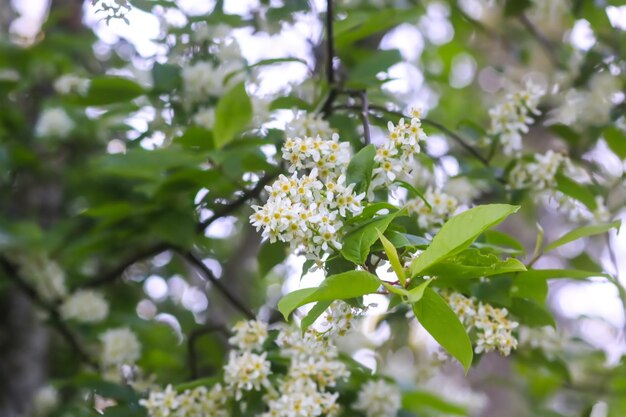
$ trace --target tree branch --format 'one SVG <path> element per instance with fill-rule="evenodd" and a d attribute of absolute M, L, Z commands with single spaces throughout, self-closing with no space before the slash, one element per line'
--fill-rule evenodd
<path fill-rule="evenodd" d="M 335 55 L 333 21 L 334 10 L 333 5 L 333 0 L 327 0 L 327 5 L 325 19 L 326 43 L 326 80 L 329 87 L 329 92 L 322 106 L 321 113 L 325 116 L 329 116 L 332 112 L 332 106 L 338 94 L 335 83 L 334 59 Z"/>
<path fill-rule="evenodd" d="M 52 325 L 63 338 L 71 349 L 75 352 L 80 360 L 93 369 L 97 369 L 98 365 L 87 353 L 82 347 L 74 334 L 62 319 L 56 307 L 44 300 L 32 286 L 21 277 L 16 266 L 3 256 L 0 256 L 0 265 L 5 271 L 6 275 L 15 285 L 22 292 L 37 305 L 48 313 Z"/>
<path fill-rule="evenodd" d="M 210 283 L 239 311 L 248 319 L 254 319 L 256 316 L 247 306 L 233 294 L 229 290 L 213 273 L 204 263 L 204 262 L 190 251 L 183 251 L 177 250 L 177 252 L 187 260 L 191 265 L 195 266 Z"/>

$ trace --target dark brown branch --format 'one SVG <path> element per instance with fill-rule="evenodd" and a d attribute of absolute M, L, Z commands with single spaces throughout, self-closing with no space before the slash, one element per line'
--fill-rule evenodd
<path fill-rule="evenodd" d="M 128 257 L 113 269 L 82 284 L 80 286 L 84 288 L 89 288 L 101 286 L 114 281 L 120 277 L 127 268 L 140 261 L 149 257 L 155 256 L 171 248 L 169 244 L 163 243 L 158 243 L 146 248 L 143 250 Z"/>
<path fill-rule="evenodd" d="M 335 83 L 334 59 L 335 55 L 334 41 L 333 18 L 334 11 L 332 0 L 327 0 L 327 5 L 325 19 L 326 43 L 326 79 L 328 86 L 329 92 L 322 106 L 321 111 L 322 115 L 326 117 L 332 113 L 332 106 L 338 94 Z"/>
<path fill-rule="evenodd" d="M 204 221 L 198 224 L 197 228 L 197 232 L 201 233 L 202 232 L 215 221 L 232 213 L 244 204 L 250 200 L 258 197 L 267 185 L 277 177 L 278 173 L 277 172 L 272 174 L 267 174 L 259 180 L 255 187 L 246 191 L 238 198 L 232 202 L 223 206 L 215 211 L 213 215 Z"/>
<path fill-rule="evenodd" d="M 0 255 L 0 265 L 4 270 L 6 275 L 15 285 L 22 292 L 34 303 L 48 313 L 49 318 L 52 325 L 55 329 L 63 338 L 71 349 L 76 353 L 79 359 L 87 365 L 94 369 L 98 368 L 97 364 L 87 353 L 80 344 L 77 338 L 62 319 L 55 305 L 51 304 L 44 300 L 30 284 L 20 276 L 17 267 L 4 257 Z"/>
<path fill-rule="evenodd" d="M 192 265 L 196 267 L 207 280 L 240 312 L 248 319 L 254 319 L 256 316 L 247 306 L 233 294 L 229 290 L 213 273 L 210 268 L 205 265 L 203 261 L 191 252 L 187 251 L 176 251 L 179 253 Z"/>
<path fill-rule="evenodd" d="M 218 324 L 207 324 L 207 325 L 194 329 L 189 333 L 187 346 L 188 350 L 188 363 L 190 370 L 190 379 L 194 380 L 199 377 L 198 366 L 198 357 L 195 344 L 199 338 L 205 335 L 217 332 L 223 335 L 227 340 L 229 336 L 229 331 L 224 325 Z"/>

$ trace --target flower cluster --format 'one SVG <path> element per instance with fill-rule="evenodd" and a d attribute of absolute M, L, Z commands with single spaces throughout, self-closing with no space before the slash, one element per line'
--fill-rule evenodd
<path fill-rule="evenodd" d="M 267 325 L 255 320 L 236 323 L 230 342 L 234 347 L 224 368 L 223 384 L 219 383 L 209 390 L 203 387 L 179 393 L 169 385 L 164 391 L 154 390 L 140 404 L 145 407 L 151 417 L 211 415 L 220 417 L 232 415 L 232 406 L 237 406 L 244 410 L 248 407 L 245 396 L 250 391 L 262 391 L 265 408 L 262 417 L 325 416 L 335 416 L 339 414 L 338 393 L 332 391 L 340 380 L 346 380 L 350 375 L 346 365 L 339 358 L 338 351 L 327 334 L 311 330 L 303 333 L 300 329 L 285 327 L 281 329 L 271 347 L 278 347 L 281 356 L 289 361 L 286 371 L 273 374 L 264 344 L 268 337 Z M 390 401 L 395 404 L 393 394 Z"/>
<path fill-rule="evenodd" d="M 283 158 L 290 162 L 289 170 L 293 173 L 291 177 L 281 176 L 270 186 L 265 186 L 270 196 L 264 206 L 252 206 L 255 212 L 249 219 L 258 230 L 263 229 L 263 237 L 273 242 L 277 240 L 290 243 L 292 250 L 304 252 L 309 258 L 318 260 L 323 259 L 325 254 L 341 249 L 340 237 L 343 220 L 362 211 L 361 201 L 365 196 L 364 192 L 357 195 L 354 191 L 354 184 L 346 185 L 345 173 L 349 156 L 349 147 L 340 142 L 338 137 L 335 133 L 330 140 L 307 137 L 303 138 L 287 139 L 283 152 Z M 299 175 L 299 171 L 310 169 L 308 174 Z"/>
<path fill-rule="evenodd" d="M 522 134 L 528 133 L 529 127 L 534 122 L 533 115 L 541 114 L 537 107 L 541 98 L 546 93 L 543 89 L 529 82 L 528 82 L 523 90 L 508 94 L 504 102 L 500 103 L 488 111 L 491 119 L 491 124 L 489 130 L 489 134 L 498 137 L 504 154 L 510 156 L 515 156 L 519 155 L 522 149 Z"/>
<path fill-rule="evenodd" d="M 67 320 L 69 319 L 87 323 L 92 323 L 102 321 L 107 317 L 109 310 L 109 306 L 107 302 L 101 294 L 92 290 L 79 290 L 70 295 L 63 303 L 60 308 L 60 313 L 63 318 Z"/>
<path fill-rule="evenodd" d="M 512 331 L 518 327 L 518 323 L 507 318 L 508 313 L 506 309 L 502 308 L 496 308 L 486 303 L 480 302 L 473 297 L 469 298 L 459 293 L 451 292 L 445 296 L 448 303 L 469 331 L 475 329 L 477 336 L 477 341 L 475 349 L 475 353 L 488 352 L 497 350 L 503 355 L 508 356 L 513 348 L 517 348 L 517 339 L 513 336 Z"/>
<path fill-rule="evenodd" d="M 74 122 L 62 108 L 50 108 L 43 111 L 39 117 L 35 127 L 36 135 L 40 137 L 47 137 L 66 138 L 73 130 L 75 126 Z"/>
<path fill-rule="evenodd" d="M 67 296 L 68 291 L 65 280 L 65 273 L 57 263 L 49 259 L 47 255 L 43 254 L 23 255 L 21 254 L 16 257 L 19 265 L 20 275 L 24 276 L 35 288 L 37 292 L 44 300 L 51 301 L 56 301 Z"/>
<path fill-rule="evenodd" d="M 205 387 L 201 386 L 191 390 L 187 390 L 179 394 L 175 391 L 171 385 L 168 385 L 164 391 L 152 391 L 147 399 L 140 400 L 140 404 L 147 410 L 149 415 L 153 417 L 166 417 L 170 416 L 179 417 L 204 416 L 221 417 L 228 417 L 230 414 L 226 411 L 225 406 L 230 397 L 219 382 L 209 390 Z"/>
<path fill-rule="evenodd" d="M 133 365 L 140 357 L 141 345 L 136 335 L 129 328 L 117 328 L 108 330 L 99 337 L 102 343 L 101 362 L 104 368 L 117 368 L 122 365 Z"/>
<path fill-rule="evenodd" d="M 412 119 L 407 123 L 402 117 L 396 126 L 391 122 L 387 123 L 389 132 L 387 137 L 387 141 L 377 148 L 375 159 L 376 164 L 373 173 L 373 177 L 370 186 L 370 192 L 379 187 L 390 187 L 396 180 L 411 177 L 416 164 L 415 156 L 420 152 L 420 142 L 426 139 L 426 135 L 421 126 L 420 112 L 414 108 L 411 112 Z"/>
<path fill-rule="evenodd" d="M 397 387 L 383 380 L 372 381 L 364 384 L 359 391 L 356 403 L 353 406 L 354 409 L 362 412 L 368 417 L 382 417 L 395 416 L 401 407 L 401 397 Z"/>
<path fill-rule="evenodd" d="M 324 334 L 328 337 L 336 335 L 340 336 L 344 336 L 352 329 L 355 318 L 364 313 L 364 310 L 355 308 L 343 301 L 337 300 L 332 303 L 327 311 L 322 317 L 321 325 L 324 330 Z"/>
<path fill-rule="evenodd" d="M 73 74 L 65 74 L 60 77 L 55 81 L 53 86 L 56 92 L 62 95 L 67 95 L 73 93 L 81 95 L 85 95 L 89 89 L 90 81 L 77 75 Z"/>
<path fill-rule="evenodd" d="M 509 182 L 513 188 L 518 189 L 531 187 L 536 190 L 544 190 L 556 186 L 556 176 L 562 167 L 571 167 L 571 161 L 565 155 L 549 150 L 544 154 L 535 154 L 533 162 L 518 164 L 512 169 L 509 175 Z"/>
<path fill-rule="evenodd" d="M 284 160 L 289 162 L 289 172 L 293 172 L 306 169 L 317 169 L 319 174 L 319 178 L 324 181 L 336 181 L 346 170 L 350 160 L 351 152 L 349 143 L 339 141 L 339 134 L 333 133 L 330 140 L 323 139 L 320 135 L 313 137 L 309 136 L 289 138 L 285 141 L 282 151 L 282 156 Z"/>
<path fill-rule="evenodd" d="M 317 115 L 313 113 L 303 112 L 296 112 L 294 115 L 294 119 L 287 124 L 285 131 L 288 138 L 320 137 L 325 138 L 332 137 L 334 132 L 327 121 L 323 119 L 321 115 Z"/>
<path fill-rule="evenodd" d="M 293 415 L 294 410 L 299 411 L 300 415 L 313 416 L 335 416 L 339 410 L 337 402 L 338 394 L 329 392 L 328 388 L 334 387 L 338 381 L 349 378 L 349 373 L 344 363 L 338 360 L 338 352 L 328 339 L 313 331 L 302 333 L 299 329 L 285 328 L 279 334 L 275 342 L 281 349 L 282 355 L 290 359 L 290 365 L 286 375 L 280 382 L 277 392 L 268 394 L 268 401 L 269 411 L 262 417 L 289 417 Z"/>
<path fill-rule="evenodd" d="M 584 182 L 586 174 L 576 167 L 568 157 L 549 149 L 545 154 L 535 154 L 532 162 L 520 162 L 509 172 L 509 184 L 512 189 L 532 189 L 537 200 L 542 201 L 546 204 L 556 203 L 560 212 L 566 213 L 571 221 L 597 221 L 601 222 L 610 220 L 610 214 L 601 195 L 595 197 L 596 208 L 592 212 L 583 204 L 577 200 L 566 195 L 556 189 L 557 183 L 556 177 L 559 172 L 571 178 L 583 178 L 580 182 Z"/>
<path fill-rule="evenodd" d="M 456 198 L 430 186 L 424 194 L 424 199 L 420 198 L 412 199 L 406 202 L 405 206 L 409 212 L 417 215 L 418 223 L 423 230 L 430 232 L 435 232 L 455 213 L 459 206 L 459 203 Z M 429 207 L 424 200 L 425 200 L 431 205 Z"/>

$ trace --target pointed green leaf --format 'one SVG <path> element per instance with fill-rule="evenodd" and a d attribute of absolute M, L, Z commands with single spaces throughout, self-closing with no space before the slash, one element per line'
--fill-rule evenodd
<path fill-rule="evenodd" d="M 326 309 L 331 305 L 332 301 L 321 301 L 315 304 L 315 305 L 309 312 L 305 318 L 303 318 L 300 325 L 302 330 L 304 331 L 314 323 L 317 318 L 323 314 Z"/>
<path fill-rule="evenodd" d="M 357 195 L 368 190 L 372 176 L 372 172 L 374 167 L 374 158 L 376 154 L 376 148 L 372 143 L 362 148 L 351 160 L 348 166 L 346 182 L 348 185 L 354 183 L 355 185 L 354 191 Z"/>
<path fill-rule="evenodd" d="M 424 271 L 423 274 L 429 276 L 434 276 L 449 277 L 453 279 L 467 279 L 491 276 L 496 275 L 513 272 L 526 271 L 524 264 L 515 258 L 510 258 L 505 260 L 501 260 L 495 255 L 491 253 L 485 253 L 475 249 L 467 249 L 455 257 L 449 258 L 432 266 Z"/>
<path fill-rule="evenodd" d="M 622 221 L 618 220 L 611 223 L 603 224 L 597 224 L 585 226 L 576 229 L 567 233 L 545 247 L 545 252 L 548 252 L 561 246 L 581 238 L 605 233 L 614 228 L 619 229 Z"/>
<path fill-rule="evenodd" d="M 278 309 L 286 319 L 295 309 L 306 304 L 318 301 L 327 301 L 342 300 L 359 297 L 363 295 L 376 292 L 380 285 L 380 280 L 374 275 L 364 271 L 350 271 L 343 273 L 329 276 L 321 283 L 319 287 L 308 288 L 297 290 L 288 294 L 281 299 L 278 304 Z"/>
<path fill-rule="evenodd" d="M 407 297 L 407 302 L 412 304 L 417 302 L 423 298 L 424 292 L 433 280 L 434 279 L 430 279 L 426 281 L 425 281 L 409 291 L 409 293 Z"/>
<path fill-rule="evenodd" d="M 437 342 L 462 364 L 466 373 L 471 365 L 473 357 L 473 351 L 471 343 L 465 328 L 458 317 L 443 298 L 432 289 L 426 288 L 422 298 L 417 303 L 413 304 L 413 309 L 416 317 L 420 323 L 431 335 Z"/>
<path fill-rule="evenodd" d="M 220 148 L 231 141 L 237 133 L 245 129 L 249 124 L 252 119 L 252 105 L 249 97 L 245 89 L 245 84 L 241 82 L 229 90 L 219 101 L 216 108 L 216 119 L 214 129 L 214 141 L 216 148 Z"/>
<path fill-rule="evenodd" d="M 377 233 L 382 243 L 388 258 L 394 271 L 396 274 L 402 286 L 404 286 L 406 282 L 406 277 L 404 269 L 401 263 L 396 249 L 390 241 L 377 229 Z"/>
<path fill-rule="evenodd" d="M 453 256 L 469 246 L 481 233 L 504 220 L 508 216 L 518 210 L 520 206 L 515 206 L 503 204 L 486 205 L 478 206 L 457 215 L 446 222 L 434 238 L 428 248 L 417 258 L 412 262 L 411 269 L 411 276 L 415 276 L 420 274 L 428 268 L 448 257 Z"/>
<path fill-rule="evenodd" d="M 351 261 L 356 264 L 360 265 L 364 264 L 371 247 L 378 239 L 377 230 L 384 232 L 392 221 L 400 212 L 394 213 L 379 217 L 352 231 L 345 236 L 342 245 L 341 253 L 346 259 Z"/>

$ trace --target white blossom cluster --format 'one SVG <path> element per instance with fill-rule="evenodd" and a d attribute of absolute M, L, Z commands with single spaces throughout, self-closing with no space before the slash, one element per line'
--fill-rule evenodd
<path fill-rule="evenodd" d="M 368 417 L 391 417 L 396 416 L 401 406 L 401 396 L 396 386 L 383 380 L 373 380 L 365 383 L 361 388 L 358 394 L 357 400 L 353 406 L 354 409 L 362 412 Z"/>
<path fill-rule="evenodd" d="M 284 160 L 289 162 L 289 172 L 293 172 L 308 169 L 318 169 L 319 178 L 323 181 L 336 181 L 341 175 L 345 173 L 351 157 L 351 151 L 349 143 L 339 141 L 339 135 L 335 133 L 330 133 L 330 140 L 324 139 L 318 134 L 316 137 L 308 136 L 289 138 L 285 141 L 282 151 L 282 156 Z"/>
<path fill-rule="evenodd" d="M 200 61 L 184 67 L 181 74 L 183 82 L 183 88 L 186 100 L 190 102 L 199 102 L 204 100 L 209 97 L 218 97 L 222 95 L 237 83 L 237 77 L 230 77 L 227 81 L 227 77 L 232 73 L 240 69 L 239 65 L 217 65 L 208 61 Z"/>
<path fill-rule="evenodd" d="M 332 137 L 334 132 L 327 121 L 323 119 L 321 115 L 317 115 L 313 113 L 312 113 L 302 111 L 294 113 L 294 118 L 285 126 L 285 132 L 288 138 L 312 138 L 318 136 L 324 138 Z"/>
<path fill-rule="evenodd" d="M 278 382 L 278 390 L 267 395 L 268 410 L 262 417 L 321 416 L 336 416 L 339 410 L 337 402 L 338 394 L 329 392 L 328 388 L 335 387 L 338 381 L 349 378 L 349 372 L 345 364 L 338 360 L 338 353 L 336 348 L 329 339 L 312 330 L 302 333 L 299 329 L 285 328 L 279 334 L 275 343 L 280 347 L 282 356 L 290 358 L 290 365 L 285 377 Z"/>
<path fill-rule="evenodd" d="M 610 220 L 611 215 L 606 206 L 604 200 L 601 196 L 596 196 L 596 209 L 592 212 L 583 204 L 577 200 L 570 197 L 557 190 L 556 175 L 561 172 L 568 177 L 573 178 L 586 176 L 573 163 L 567 156 L 550 150 L 543 154 L 535 154 L 532 162 L 520 162 L 509 172 L 509 184 L 514 189 L 532 189 L 535 194 L 536 199 L 546 204 L 555 203 L 559 211 L 566 214 L 571 221 L 589 221 L 604 222 Z"/>
<path fill-rule="evenodd" d="M 350 375 L 345 363 L 339 360 L 339 353 L 328 334 L 313 330 L 303 331 L 290 327 L 284 327 L 278 333 L 273 346 L 279 348 L 280 356 L 290 361 L 285 373 L 273 374 L 270 363 L 267 359 L 268 351 L 263 350 L 268 337 L 267 325 L 257 320 L 236 323 L 233 329 L 234 334 L 229 341 L 234 348 L 224 369 L 224 382 L 216 384 L 210 391 L 203 387 L 179 393 L 170 385 L 164 390 L 154 390 L 141 403 L 151 417 L 226 416 L 232 415 L 232 404 L 246 410 L 245 393 L 252 391 L 262 391 L 266 408 L 261 417 L 300 417 L 337 416 L 340 410 L 337 402 L 339 394 L 332 391 L 339 381 L 346 380 Z M 391 386 L 377 384 L 364 385 L 365 394 L 372 402 L 372 409 L 393 411 L 393 416 L 399 407 L 399 393 Z M 356 406 L 364 404 L 367 398 L 362 397 Z M 385 404 L 377 403 L 384 398 Z M 372 414 L 373 417 L 384 414 Z"/>
<path fill-rule="evenodd" d="M 143 399 L 139 402 L 147 411 L 150 416 L 155 417 L 199 417 L 203 416 L 220 417 L 227 417 L 231 414 L 226 411 L 226 404 L 230 397 L 221 384 L 217 383 L 209 390 L 205 387 L 201 386 L 178 394 L 171 385 L 168 385 L 164 391 L 151 391 L 147 399 Z"/>
<path fill-rule="evenodd" d="M 355 319 L 363 314 L 364 310 L 354 308 L 349 304 L 341 300 L 337 300 L 332 303 L 323 316 L 320 324 L 322 327 L 324 333 L 326 337 L 339 336 L 344 336 L 352 329 Z"/>
<path fill-rule="evenodd" d="M 291 177 L 281 176 L 270 186 L 265 187 L 269 194 L 269 200 L 262 206 L 252 206 L 255 212 L 250 218 L 251 223 L 259 230 L 263 229 L 262 236 L 272 242 L 278 241 L 289 242 L 292 250 L 304 252 L 308 258 L 319 260 L 324 258 L 325 254 L 341 249 L 340 237 L 343 220 L 362 212 L 361 202 L 365 194 L 354 194 L 354 184 L 346 184 L 345 173 L 350 154 L 348 145 L 340 142 L 338 135 L 333 134 L 330 140 L 321 139 L 321 136 L 287 139 L 283 151 L 283 158 L 290 162 L 289 170 L 293 173 Z M 309 174 L 298 174 L 310 168 Z"/>
<path fill-rule="evenodd" d="M 81 95 L 85 95 L 89 88 L 90 83 L 89 79 L 83 78 L 75 74 L 64 74 L 55 81 L 53 86 L 56 92 L 62 95 L 67 95 L 73 93 Z"/>
<path fill-rule="evenodd" d="M 36 135 L 40 137 L 47 137 L 64 138 L 68 137 L 75 127 L 75 123 L 66 112 L 65 110 L 59 107 L 44 109 L 38 118 L 35 128 Z"/>
<path fill-rule="evenodd" d="M 430 232 L 435 232 L 455 213 L 459 206 L 458 200 L 453 196 L 436 189 L 429 187 L 424 194 L 424 199 L 420 198 L 411 199 L 404 204 L 409 212 L 417 215 L 418 223 L 423 230 Z M 426 204 L 424 200 L 428 201 L 430 207 Z"/>
<path fill-rule="evenodd" d="M 570 88 L 561 93 L 559 97 L 561 103 L 551 114 L 550 123 L 560 123 L 565 125 L 577 127 L 591 125 L 601 125 L 607 123 L 612 109 L 615 105 L 614 98 L 621 91 L 622 85 L 620 78 L 611 74 L 608 70 L 593 75 L 589 82 L 588 88 L 582 89 Z"/>
<path fill-rule="evenodd" d="M 230 352 L 229 361 L 224 367 L 224 380 L 226 388 L 229 392 L 234 392 L 235 399 L 239 401 L 243 395 L 243 391 L 249 391 L 254 390 L 259 391 L 263 388 L 267 388 L 271 385 L 268 378 L 271 373 L 270 363 L 266 358 L 267 352 L 255 353 L 261 350 L 262 345 L 267 337 L 267 324 L 256 320 L 238 322 L 233 328 L 235 335 L 229 339 L 229 343 L 238 349 Z"/>
<path fill-rule="evenodd" d="M 116 371 L 123 365 L 133 365 L 140 357 L 141 349 L 141 345 L 137 337 L 128 327 L 110 329 L 99 336 L 102 343 L 101 356 L 101 361 L 103 368 Z"/>
<path fill-rule="evenodd" d="M 69 296 L 60 307 L 60 315 L 66 320 L 74 320 L 86 323 L 94 323 L 104 320 L 107 316 L 109 311 L 109 307 L 108 303 L 100 293 L 92 290 L 78 290 Z"/>
<path fill-rule="evenodd" d="M 518 163 L 511 171 L 509 175 L 509 182 L 513 188 L 518 189 L 531 187 L 536 190 L 543 190 L 556 187 L 556 176 L 562 168 L 567 168 L 573 166 L 568 157 L 549 149 L 545 154 L 534 154 L 534 162 L 522 163 Z"/>
<path fill-rule="evenodd" d="M 30 255 L 22 254 L 18 254 L 16 258 L 19 265 L 19 272 L 30 284 L 34 286 L 38 294 L 46 301 L 55 301 L 65 298 L 68 292 L 65 280 L 65 273 L 62 268 L 45 254 L 34 254 Z"/>
<path fill-rule="evenodd" d="M 478 301 L 473 297 L 469 298 L 457 292 L 452 292 L 445 295 L 446 300 L 468 330 L 476 329 L 477 341 L 475 349 L 476 353 L 488 352 L 498 350 L 502 355 L 507 356 L 517 347 L 517 340 L 511 332 L 518 327 L 518 323 L 507 318 L 508 313 L 507 309 L 494 307 L 489 304 Z"/>
<path fill-rule="evenodd" d="M 370 198 L 374 189 L 381 187 L 391 187 L 394 182 L 400 179 L 411 178 L 413 170 L 416 168 L 416 160 L 415 156 L 420 152 L 420 142 L 426 139 L 427 137 L 421 126 L 420 113 L 418 109 L 411 109 L 411 120 L 407 123 L 402 117 L 396 126 L 391 121 L 387 124 L 389 132 L 387 136 L 387 141 L 377 148 L 376 155 L 374 159 L 376 164 L 374 170 L 369 192 Z"/>
<path fill-rule="evenodd" d="M 546 93 L 543 89 L 529 82 L 528 82 L 523 90 L 514 92 L 507 95 L 504 101 L 498 104 L 489 110 L 489 114 L 491 119 L 491 124 L 488 133 L 498 137 L 504 154 L 510 156 L 517 156 L 521 153 L 522 147 L 522 135 L 529 131 L 529 127 L 534 121 L 533 116 L 539 115 L 540 112 L 537 107 L 541 98 Z"/>

